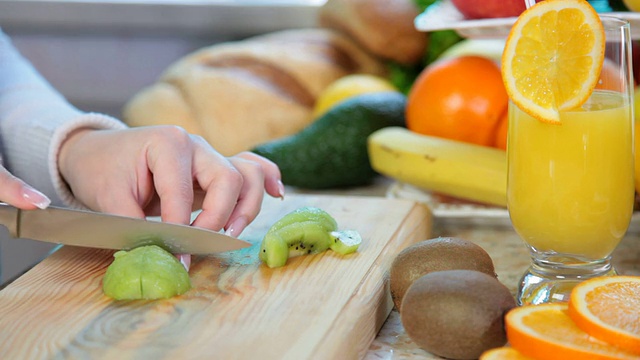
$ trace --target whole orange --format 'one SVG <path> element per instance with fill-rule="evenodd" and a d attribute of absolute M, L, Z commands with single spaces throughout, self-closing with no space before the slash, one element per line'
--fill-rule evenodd
<path fill-rule="evenodd" d="M 407 99 L 406 118 L 407 127 L 414 132 L 487 146 L 493 146 L 501 118 L 507 110 L 508 98 L 503 82 L 499 66 L 491 59 L 474 55 L 440 60 L 426 67 L 414 82 Z"/>
<path fill-rule="evenodd" d="M 498 127 L 495 133 L 495 137 L 493 145 L 495 147 L 506 151 L 508 131 L 508 111 L 505 111 L 501 117 L 499 122 Z"/>

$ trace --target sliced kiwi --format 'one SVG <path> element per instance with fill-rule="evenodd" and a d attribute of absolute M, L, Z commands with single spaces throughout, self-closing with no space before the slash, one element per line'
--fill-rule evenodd
<path fill-rule="evenodd" d="M 323 227 L 327 232 L 337 230 L 337 221 L 328 213 L 321 208 L 307 206 L 299 208 L 287 214 L 271 226 L 269 230 L 270 232 L 274 232 L 293 224 L 305 222 L 313 222 Z"/>
<path fill-rule="evenodd" d="M 315 207 L 302 207 L 288 214 L 278 221 L 269 229 L 262 242 L 259 255 L 260 259 L 271 268 L 284 266 L 290 257 L 323 252 L 330 248 L 339 254 L 347 254 L 356 251 L 362 240 L 359 234 L 355 230 L 338 231 L 336 220 L 323 210 Z"/>
<path fill-rule="evenodd" d="M 129 251 L 119 251 L 114 254 L 114 261 L 107 269 L 103 281 L 103 291 L 105 295 L 117 300 L 156 299 L 167 298 L 185 293 L 191 286 L 189 275 L 183 265 L 169 252 L 156 245 L 149 245 L 136 248 Z"/>
<path fill-rule="evenodd" d="M 343 231 L 334 231 L 330 233 L 331 238 L 330 242 L 330 246 L 331 250 L 343 255 L 349 254 L 355 252 L 359 247 L 362 242 L 361 235 L 357 231 L 353 230 L 345 230 Z"/>
<path fill-rule="evenodd" d="M 276 231 L 268 231 L 262 242 L 260 252 L 260 259 L 267 264 L 271 268 L 283 266 L 286 264 L 288 258 L 305 254 L 309 254 L 322 252 L 328 249 L 330 244 L 330 236 L 323 226 L 311 221 L 302 221 L 304 222 L 292 223 Z"/>

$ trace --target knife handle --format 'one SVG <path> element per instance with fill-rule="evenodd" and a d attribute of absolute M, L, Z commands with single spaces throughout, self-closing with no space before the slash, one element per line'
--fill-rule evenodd
<path fill-rule="evenodd" d="M 6 227 L 12 237 L 19 237 L 18 230 L 18 221 L 20 210 L 8 204 L 0 202 L 0 224 Z"/>

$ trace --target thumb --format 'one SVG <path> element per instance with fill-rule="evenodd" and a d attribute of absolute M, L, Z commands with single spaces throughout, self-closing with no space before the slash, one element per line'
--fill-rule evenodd
<path fill-rule="evenodd" d="M 45 209 L 52 201 L 45 195 L 24 182 L 7 171 L 4 167 L 0 166 L 0 201 L 5 202 L 15 207 L 27 210 L 38 208 Z"/>

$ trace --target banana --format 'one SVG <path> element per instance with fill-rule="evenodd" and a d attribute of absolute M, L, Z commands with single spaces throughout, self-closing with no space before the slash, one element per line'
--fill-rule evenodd
<path fill-rule="evenodd" d="M 506 191 L 507 169 L 506 152 L 499 149 L 482 146 L 436 137 L 419 134 L 402 127 L 386 127 L 371 134 L 368 138 L 368 152 L 370 163 L 373 169 L 382 174 L 411 185 L 459 198 L 498 206 L 506 207 Z"/>

